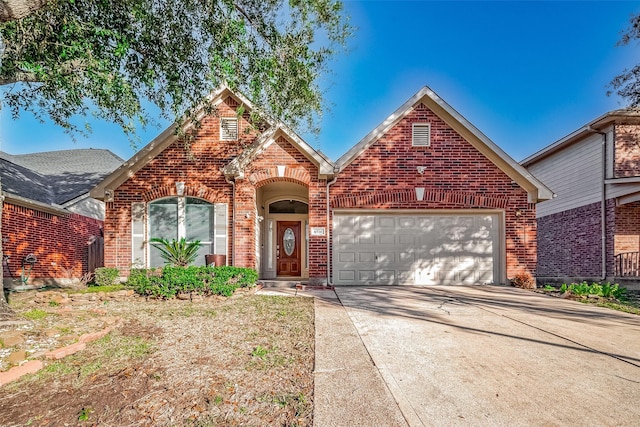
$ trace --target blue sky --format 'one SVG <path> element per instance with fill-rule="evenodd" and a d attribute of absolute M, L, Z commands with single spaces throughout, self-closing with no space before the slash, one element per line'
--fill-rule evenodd
<path fill-rule="evenodd" d="M 320 136 L 302 134 L 308 142 L 335 160 L 374 128 L 417 91 L 427 85 L 515 159 L 520 160 L 610 110 L 625 107 L 625 101 L 615 96 L 606 96 L 607 85 L 613 77 L 640 60 L 640 47 L 636 44 L 624 47 L 616 47 L 621 31 L 627 28 L 631 14 L 640 12 L 640 2 L 520 1 L 448 1 L 346 1 L 345 7 L 357 29 L 347 51 L 333 62 L 331 75 L 323 79 L 328 109 L 323 118 Z M 0 149 L 11 154 L 73 148 L 107 148 L 127 160 L 134 152 L 128 139 L 117 127 L 106 123 L 92 123 L 94 132 L 88 139 L 78 135 L 76 142 L 51 124 L 41 125 L 26 113 L 16 122 L 3 110 L 0 114 Z M 140 135 L 139 149 L 163 130 L 158 128 L 150 128 Z"/>

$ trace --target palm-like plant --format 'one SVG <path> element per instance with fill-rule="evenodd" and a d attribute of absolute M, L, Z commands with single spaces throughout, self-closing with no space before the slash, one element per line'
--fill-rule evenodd
<path fill-rule="evenodd" d="M 185 238 L 169 240 L 162 238 L 152 238 L 150 241 L 153 246 L 159 250 L 166 264 L 181 267 L 185 267 L 192 263 L 195 260 L 200 244 L 199 240 L 187 242 Z"/>

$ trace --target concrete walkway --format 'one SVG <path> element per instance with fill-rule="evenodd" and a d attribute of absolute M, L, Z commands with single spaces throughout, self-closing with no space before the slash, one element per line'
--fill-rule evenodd
<path fill-rule="evenodd" d="M 319 426 L 530 426 L 534 425 L 557 426 L 640 426 L 640 317 L 507 287 L 477 286 L 473 287 L 342 287 L 332 291 L 287 292 L 293 294 L 315 297 L 316 348 L 314 425 Z"/>

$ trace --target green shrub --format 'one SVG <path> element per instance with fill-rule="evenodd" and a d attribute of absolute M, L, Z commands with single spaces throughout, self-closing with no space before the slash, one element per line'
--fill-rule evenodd
<path fill-rule="evenodd" d="M 120 274 L 119 269 L 115 268 L 105 267 L 96 268 L 94 275 L 94 281 L 95 285 L 102 286 L 111 286 L 115 285 L 118 279 Z"/>
<path fill-rule="evenodd" d="M 584 281 L 580 283 L 574 283 L 567 285 L 566 283 L 561 285 L 560 291 L 565 292 L 569 292 L 575 295 L 581 296 L 588 295 L 594 295 L 601 296 L 605 298 L 614 298 L 620 300 L 625 299 L 626 288 L 620 288 L 618 284 L 611 284 L 608 282 L 601 284 L 595 282 L 590 285 Z"/>
<path fill-rule="evenodd" d="M 178 293 L 196 293 L 204 295 L 216 295 L 231 296 L 237 288 L 252 286 L 257 280 L 258 276 L 256 270 L 229 266 L 211 267 L 206 266 L 198 267 L 194 266 L 186 267 L 166 267 L 159 269 L 132 269 L 127 284 L 133 288 L 140 295 L 166 299 L 175 297 Z"/>
<path fill-rule="evenodd" d="M 162 238 L 152 238 L 150 241 L 152 245 L 160 251 L 160 255 L 164 259 L 166 264 L 179 267 L 185 267 L 191 264 L 195 259 L 197 257 L 200 246 L 200 241 L 198 240 L 190 242 L 187 242 L 185 238 L 169 240 Z"/>

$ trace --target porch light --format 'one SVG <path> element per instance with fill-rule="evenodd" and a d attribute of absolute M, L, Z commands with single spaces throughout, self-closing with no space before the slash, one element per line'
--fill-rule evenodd
<path fill-rule="evenodd" d="M 415 187 L 416 199 L 419 201 L 423 201 L 424 199 L 425 188 L 423 187 Z"/>
<path fill-rule="evenodd" d="M 184 195 L 185 183 L 183 182 L 177 182 L 175 183 L 176 187 L 176 192 L 178 196 L 182 196 Z"/>

